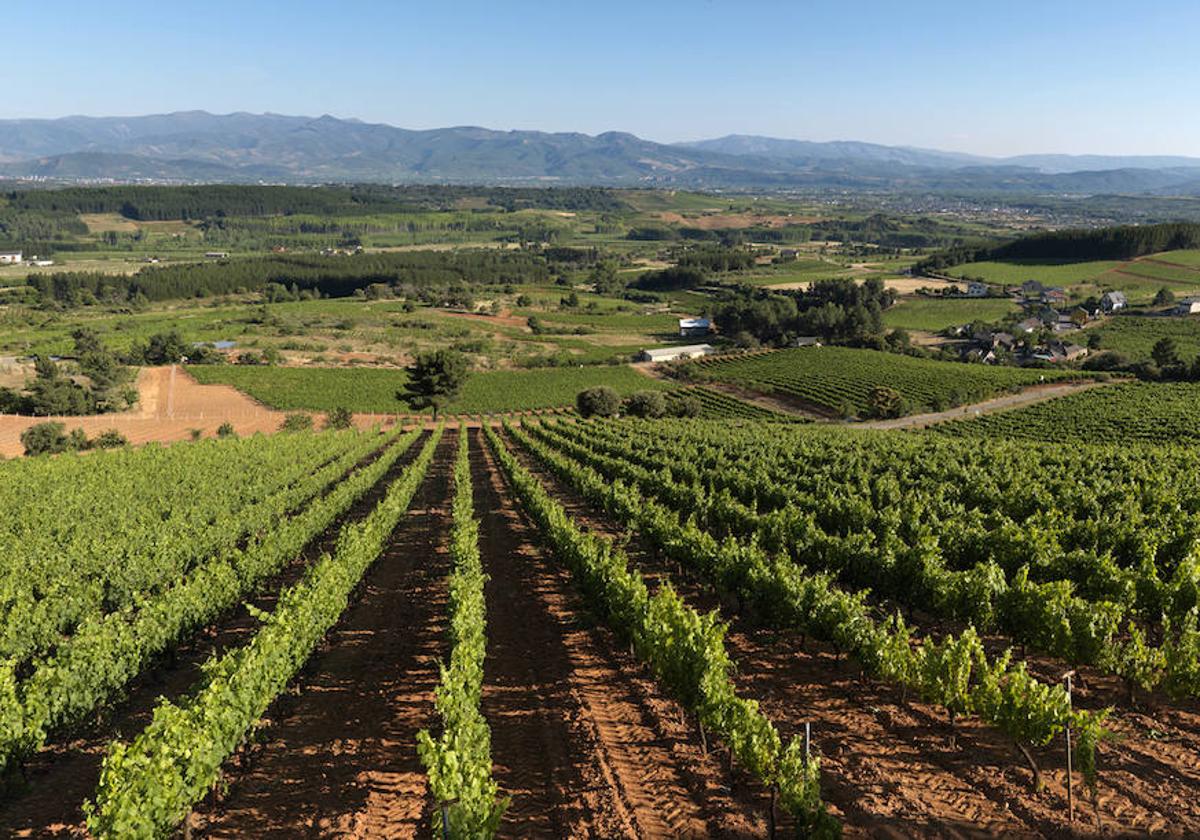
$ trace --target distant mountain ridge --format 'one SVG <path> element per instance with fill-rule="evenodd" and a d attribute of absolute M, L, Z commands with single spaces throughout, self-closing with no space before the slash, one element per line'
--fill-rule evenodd
<path fill-rule="evenodd" d="M 414 130 L 351 119 L 239 113 L 215 115 L 200 110 L 146 116 L 0 120 L 0 176 L 68 181 L 247 182 L 323 183 L 347 181 L 626 186 L 665 186 L 700 189 L 802 189 L 984 191 L 1072 193 L 1120 192 L 1200 195 L 1200 158 L 1161 156 L 1132 157 L 1033 155 L 996 159 L 960 153 L 850 141 L 818 142 L 739 135 L 687 143 L 660 144 L 617 131 L 597 135 L 497 130 L 470 126 Z"/>

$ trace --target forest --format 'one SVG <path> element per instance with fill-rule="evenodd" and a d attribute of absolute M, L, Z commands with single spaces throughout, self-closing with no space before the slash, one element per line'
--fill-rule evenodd
<path fill-rule="evenodd" d="M 477 283 L 544 282 L 550 278 L 549 262 L 537 255 L 481 249 L 476 251 L 444 252 L 429 251 L 328 256 L 316 255 L 280 255 L 164 266 L 148 266 L 130 277 L 89 272 L 32 275 L 30 279 L 43 304 L 84 305 L 100 301 L 164 300 L 266 290 L 272 283 L 293 293 L 306 292 L 323 297 L 347 297 L 374 284 L 429 286 L 447 286 L 468 281 Z"/>
<path fill-rule="evenodd" d="M 932 255 L 913 266 L 915 273 L 936 272 L 961 263 L 989 260 L 1051 260 L 1056 261 L 1125 260 L 1164 251 L 1200 247 L 1200 224 L 1176 222 L 1150 225 L 1133 225 L 1087 229 L 1075 229 L 1045 232 L 1026 236 L 998 245 L 960 246 Z"/>
<path fill-rule="evenodd" d="M 455 209 L 467 199 L 483 199 L 487 205 L 509 211 L 530 208 L 561 210 L 586 210 L 619 211 L 628 206 L 612 191 L 594 188 L 526 188 L 368 185 L 311 187 L 281 186 L 215 185 L 199 186 L 119 186 L 99 188 L 87 187 L 9 192 L 5 195 L 11 207 L 24 210 L 78 213 L 118 213 L 127 218 L 140 221 L 195 220 L 212 217 L 288 215 L 303 213 L 347 215 L 387 212 L 412 212 Z"/>

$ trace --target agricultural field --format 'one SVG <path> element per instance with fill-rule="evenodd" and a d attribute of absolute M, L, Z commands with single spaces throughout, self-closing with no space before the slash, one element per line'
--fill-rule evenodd
<path fill-rule="evenodd" d="M 793 423 L 800 422 L 807 422 L 807 418 L 782 413 L 738 398 L 709 387 L 701 386 L 689 386 L 672 389 L 665 393 L 669 414 L 678 413 L 682 405 L 697 406 L 699 410 L 693 416 L 704 419 L 715 420 L 749 420 Z"/>
<path fill-rule="evenodd" d="M 605 837 L 914 835 L 969 823 L 989 835 L 1128 834 L 1200 830 L 1200 805 L 1185 784 L 1161 784 L 1162 775 L 1190 779 L 1200 738 L 1200 646 L 1189 547 L 1199 528 L 1200 465 L 1191 449 L 948 438 L 742 420 L 524 420 L 521 425 L 276 435 L 5 463 L 0 539 L 12 569 L 0 636 L 7 658 L 0 756 L 12 779 L 0 820 L 5 837 L 87 832 L 100 840 L 138 836 L 301 836 L 317 825 L 353 825 L 367 837 L 560 837 L 568 824 Z M 1066 729 L 1071 730 L 1075 826 L 1068 823 Z M 1078 676 L 1070 689 L 1058 679 L 1069 666 Z M 198 482 L 232 491 L 197 495 Z"/>
<path fill-rule="evenodd" d="M 956 420 L 931 427 L 937 433 L 954 436 L 1031 440 L 1057 443 L 1140 442 L 1191 445 L 1200 442 L 1200 385 L 1192 383 L 1160 383 L 1139 382 L 1116 384 L 1050 400 L 1033 405 L 965 420 Z"/>
<path fill-rule="evenodd" d="M 1178 294 L 1200 294 L 1200 264 L 1196 260 L 1194 251 L 1170 251 L 1126 261 L 1101 260 L 1089 261 L 1059 261 L 1015 260 L 1002 262 L 984 261 L 961 264 L 949 268 L 946 273 L 952 276 L 983 280 L 990 283 L 1018 286 L 1027 280 L 1036 280 L 1044 285 L 1066 287 L 1080 300 L 1107 290 L 1117 290 L 1125 292 L 1132 304 L 1148 304 L 1160 289 L 1166 288 Z"/>
<path fill-rule="evenodd" d="M 265 405 L 282 410 L 326 411 L 338 408 L 364 413 L 411 413 L 409 406 L 396 397 L 408 379 L 403 370 L 360 368 L 345 369 L 310 367 L 222 366 L 191 366 L 188 371 L 201 383 L 232 385 Z M 628 366 L 588 366 L 520 371 L 478 372 L 469 377 L 462 391 L 445 409 L 451 414 L 485 414 L 572 406 L 579 391 L 605 384 L 624 396 L 643 390 L 667 390 L 672 385 L 643 375 Z"/>
<path fill-rule="evenodd" d="M 1120 315 L 1109 320 L 1094 330 L 1100 340 L 1100 349 L 1120 352 L 1135 360 L 1150 360 L 1152 347 L 1160 340 L 1168 337 L 1175 342 L 1179 356 L 1189 363 L 1200 354 L 1200 317 L 1143 317 L 1131 315 Z"/>
<path fill-rule="evenodd" d="M 721 382 L 798 401 L 829 414 L 864 416 L 868 412 L 871 392 L 875 387 L 886 387 L 899 392 L 911 412 L 940 409 L 983 400 L 1008 391 L 1049 381 L 1079 377 L 1077 372 L 1061 370 L 1035 370 L 944 362 L 870 350 L 835 347 L 803 348 L 738 356 L 705 358 L 688 364 L 688 372 L 699 381 Z"/>
<path fill-rule="evenodd" d="M 1012 300 L 997 298 L 948 298 L 912 296 L 901 299 L 883 313 L 884 324 L 889 328 L 898 328 L 913 331 L 938 332 L 950 326 L 969 324 L 975 321 L 995 322 L 1020 311 Z"/>
<path fill-rule="evenodd" d="M 988 283 L 1012 286 L 1018 286 L 1029 280 L 1035 280 L 1047 286 L 1069 286 L 1096 282 L 1098 278 L 1122 265 L 1119 261 L 1046 261 L 1020 260 L 1008 262 L 985 261 L 961 264 L 948 269 L 947 273 L 956 277 L 978 279 Z"/>

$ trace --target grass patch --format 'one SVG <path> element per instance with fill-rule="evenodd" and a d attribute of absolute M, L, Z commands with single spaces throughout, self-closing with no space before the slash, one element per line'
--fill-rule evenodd
<path fill-rule="evenodd" d="M 196 366 L 188 369 L 203 384 L 228 384 L 275 409 L 325 411 L 341 407 L 362 413 L 407 413 L 412 410 L 395 396 L 407 382 L 405 371 L 396 369 L 230 366 Z M 626 366 L 592 366 L 579 368 L 552 368 L 523 371 L 496 371 L 475 373 L 469 378 L 460 395 L 446 410 L 450 413 L 491 413 L 572 406 L 578 391 L 605 384 L 625 396 L 641 390 L 667 390 L 671 385 L 647 377 Z"/>

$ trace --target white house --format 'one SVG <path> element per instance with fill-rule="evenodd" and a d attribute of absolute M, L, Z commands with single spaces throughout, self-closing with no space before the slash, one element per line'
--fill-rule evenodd
<path fill-rule="evenodd" d="M 819 337 L 815 336 L 800 336 L 795 339 L 794 346 L 797 347 L 822 347 Z"/>
<path fill-rule="evenodd" d="M 976 281 L 969 281 L 966 286 L 965 296 L 976 298 L 987 297 L 990 291 L 988 285 L 984 283 Z"/>
<path fill-rule="evenodd" d="M 1175 315 L 1185 316 L 1200 313 L 1200 297 L 1187 297 L 1179 300 L 1176 305 L 1173 311 Z"/>
<path fill-rule="evenodd" d="M 682 337 L 706 335 L 710 333 L 711 329 L 711 320 L 704 318 L 682 318 L 678 320 L 679 334 Z"/>
<path fill-rule="evenodd" d="M 696 344 L 654 349 L 644 349 L 639 356 L 639 361 L 654 362 L 665 362 L 702 357 L 714 353 L 716 348 L 708 344 Z"/>
<path fill-rule="evenodd" d="M 12 251 L 10 252 L 0 252 L 0 264 L 20 264 L 23 260 L 23 253 L 20 251 Z"/>
<path fill-rule="evenodd" d="M 1123 308 L 1127 305 L 1127 300 L 1125 294 L 1119 291 L 1111 291 L 1106 293 L 1101 297 L 1100 302 L 1101 310 L 1105 313 L 1111 313 Z"/>

